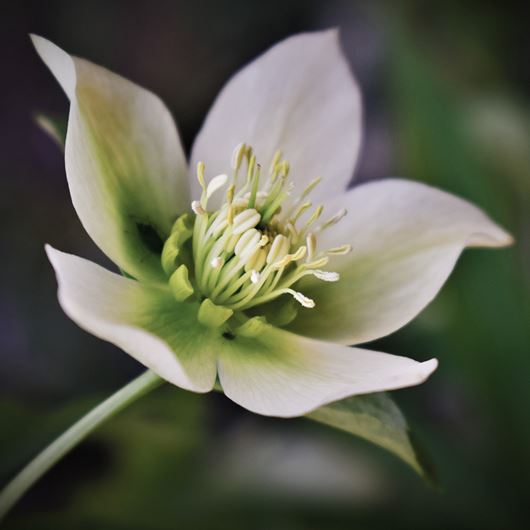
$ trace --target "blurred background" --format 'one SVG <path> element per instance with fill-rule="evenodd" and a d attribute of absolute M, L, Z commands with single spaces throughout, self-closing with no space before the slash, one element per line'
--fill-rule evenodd
<path fill-rule="evenodd" d="M 107 67 L 158 93 L 173 111 L 187 150 L 219 88 L 234 71 L 279 40 L 296 32 L 339 26 L 343 48 L 363 89 L 365 140 L 356 180 L 361 181 L 397 175 L 433 184 L 475 202 L 516 236 L 517 244 L 508 250 L 467 250 L 437 300 L 409 326 L 374 344 L 374 348 L 423 360 L 436 355 L 442 364 L 427 385 L 392 393 L 439 469 L 440 490 L 431 488 L 395 457 L 358 439 L 305 420 L 282 421 L 252 416 L 220 395 L 198 396 L 165 386 L 139 401 L 98 431 L 53 469 L 19 504 L 5 524 L 5 529 L 286 529 L 528 529 L 530 484 L 530 136 L 529 3 L 465 2 L 244 1 L 66 1 L 2 2 L 0 8 L 0 52 L 2 75 L 0 106 L 0 254 L 0 478 L 3 482 L 58 433 L 89 408 L 140 372 L 142 368 L 124 353 L 80 330 L 63 314 L 57 302 L 55 277 L 42 249 L 46 241 L 60 249 L 107 263 L 80 226 L 68 196 L 61 151 L 33 122 L 36 111 L 66 118 L 67 100 L 30 45 L 28 31 L 39 33 L 71 52 Z"/>

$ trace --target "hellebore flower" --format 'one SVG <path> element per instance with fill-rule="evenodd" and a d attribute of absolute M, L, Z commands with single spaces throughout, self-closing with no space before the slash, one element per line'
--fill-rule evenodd
<path fill-rule="evenodd" d="M 336 31 L 301 34 L 281 42 L 235 75 L 220 92 L 193 146 L 189 168 L 173 120 L 163 103 L 152 93 L 99 66 L 69 55 L 44 38 L 33 37 L 34 46 L 71 100 L 65 149 L 66 172 L 73 204 L 87 233 L 125 275 L 115 274 L 87 260 L 46 247 L 58 277 L 60 306 L 78 325 L 98 337 L 114 343 L 164 379 L 184 389 L 208 393 L 218 381 L 227 397 L 255 413 L 284 417 L 297 416 L 344 397 L 421 384 L 438 365 L 435 359 L 422 363 L 403 357 L 352 347 L 390 334 L 414 318 L 437 294 L 465 246 L 497 247 L 509 244 L 512 238 L 476 207 L 456 197 L 425 185 L 393 178 L 348 188 L 358 154 L 361 136 L 361 104 L 358 88 L 340 49 Z"/>

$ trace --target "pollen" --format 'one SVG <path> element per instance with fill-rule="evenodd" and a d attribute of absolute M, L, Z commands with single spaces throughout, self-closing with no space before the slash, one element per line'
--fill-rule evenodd
<path fill-rule="evenodd" d="M 186 272 L 186 293 L 192 288 L 199 300 L 209 299 L 212 304 L 234 312 L 247 310 L 288 294 L 304 308 L 315 308 L 315 301 L 301 292 L 297 286 L 302 278 L 309 277 L 314 281 L 335 282 L 341 279 L 337 272 L 322 270 L 333 256 L 348 253 L 352 248 L 348 245 L 327 249 L 319 249 L 318 238 L 322 231 L 330 229 L 346 215 L 346 210 L 341 210 L 326 219 L 323 205 L 312 205 L 311 192 L 321 183 L 321 177 L 314 177 L 297 196 L 295 187 L 289 178 L 290 166 L 280 151 L 275 152 L 266 174 L 262 174 L 262 168 L 252 148 L 242 142 L 232 151 L 230 162 L 232 175 L 220 174 L 207 181 L 205 165 L 201 162 L 197 165 L 197 178 L 202 191 L 201 197 L 191 203 L 192 214 L 186 214 L 177 220 L 164 248 L 164 269 L 173 279 L 174 284 L 184 274 L 172 274 L 179 267 Z M 215 194 L 224 196 L 224 200 L 219 207 L 209 209 L 210 198 Z M 172 288 L 179 296 L 182 290 L 178 285 Z"/>

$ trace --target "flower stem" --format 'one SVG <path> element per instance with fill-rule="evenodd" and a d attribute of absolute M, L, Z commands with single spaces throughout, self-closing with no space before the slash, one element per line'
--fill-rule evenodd
<path fill-rule="evenodd" d="M 74 424 L 49 445 L 30 462 L 0 493 L 0 521 L 4 517 L 15 503 L 29 490 L 31 486 L 68 452 L 105 421 L 137 399 L 162 384 L 163 380 L 152 371 L 148 370 L 126 385 L 94 408 Z"/>

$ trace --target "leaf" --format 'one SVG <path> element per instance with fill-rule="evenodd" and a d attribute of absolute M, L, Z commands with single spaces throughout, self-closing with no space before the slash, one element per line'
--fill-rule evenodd
<path fill-rule="evenodd" d="M 313 420 L 360 437 L 393 453 L 410 466 L 431 485 L 437 485 L 437 479 L 431 461 L 417 441 L 416 437 L 411 433 L 405 417 L 390 396 L 385 393 L 376 393 L 366 395 L 356 396 L 324 406 L 306 416 Z"/>
<path fill-rule="evenodd" d="M 55 117 L 44 113 L 35 113 L 34 118 L 36 123 L 50 138 L 54 140 L 57 145 L 63 150 L 66 137 L 66 122 L 64 119 Z"/>

